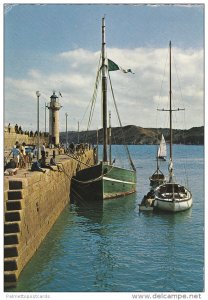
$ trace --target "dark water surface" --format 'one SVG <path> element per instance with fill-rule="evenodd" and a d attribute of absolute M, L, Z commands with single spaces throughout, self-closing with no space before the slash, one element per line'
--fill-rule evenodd
<path fill-rule="evenodd" d="M 75 204 L 68 205 L 52 228 L 39 249 L 20 275 L 17 287 L 9 291 L 58 292 L 68 292 L 72 291 L 87 292 L 174 292 L 202 292 L 204 288 L 204 159 L 204 146 L 190 146 L 178 145 L 173 147 L 175 166 L 175 175 L 179 182 L 184 183 L 188 173 L 188 183 L 193 195 L 193 206 L 190 210 L 176 214 L 160 213 L 139 213 L 138 204 L 149 189 L 149 176 L 154 172 L 156 167 L 155 154 L 156 150 L 155 146 L 136 146 L 130 146 L 130 151 L 137 170 L 137 193 L 121 199 L 105 201 L 103 207 L 96 208 L 84 206 L 79 207 Z M 120 146 L 113 146 L 113 152 L 119 155 L 124 162 L 124 154 Z M 161 169 L 167 174 L 168 161 L 161 163 Z M 183 170 L 186 165 L 186 172 Z"/>

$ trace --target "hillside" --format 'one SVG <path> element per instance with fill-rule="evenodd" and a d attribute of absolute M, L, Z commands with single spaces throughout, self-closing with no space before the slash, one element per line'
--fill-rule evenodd
<path fill-rule="evenodd" d="M 123 134 L 121 128 L 117 127 L 112 128 L 112 144 L 154 144 L 158 143 L 158 135 L 160 139 L 162 132 L 167 142 L 169 141 L 169 129 L 165 128 L 166 129 L 158 128 L 160 129 L 152 128 L 143 128 L 138 126 L 132 125 L 127 126 L 123 127 Z M 173 132 L 173 143 L 178 144 L 189 144 L 204 145 L 204 126 L 199 127 L 194 127 L 190 129 L 186 130 L 174 129 Z M 83 131 L 79 133 L 79 142 L 82 143 L 88 142 L 86 143 L 97 144 L 97 134 L 96 130 L 92 130 L 87 132 Z M 77 143 L 78 141 L 78 133 L 74 131 L 68 131 L 68 143 L 72 142 Z M 65 142 L 66 138 L 66 133 L 61 131 L 60 136 L 61 142 Z M 102 132 L 101 128 L 98 132 L 99 139 L 99 143 L 102 143 Z"/>

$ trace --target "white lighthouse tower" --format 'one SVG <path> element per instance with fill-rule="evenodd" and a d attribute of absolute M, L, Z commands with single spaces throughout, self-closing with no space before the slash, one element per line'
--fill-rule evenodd
<path fill-rule="evenodd" d="M 53 91 L 53 95 L 49 98 L 51 99 L 50 102 L 47 107 L 48 107 L 49 111 L 49 143 L 54 145 L 58 145 L 59 143 L 59 111 L 62 106 L 60 105 L 58 96 L 56 96 L 55 91 Z"/>

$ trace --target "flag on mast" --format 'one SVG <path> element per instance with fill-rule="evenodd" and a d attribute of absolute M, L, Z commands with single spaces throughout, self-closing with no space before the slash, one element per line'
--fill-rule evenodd
<path fill-rule="evenodd" d="M 120 70 L 124 73 L 129 73 L 129 72 L 133 74 L 136 74 L 134 73 L 133 73 L 131 69 L 124 69 L 122 68 L 112 61 L 113 60 L 108 59 L 108 71 L 115 71 Z"/>

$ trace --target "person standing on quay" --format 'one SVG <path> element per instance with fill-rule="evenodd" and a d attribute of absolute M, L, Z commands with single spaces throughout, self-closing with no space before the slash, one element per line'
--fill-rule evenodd
<path fill-rule="evenodd" d="M 18 125 L 16 123 L 15 128 L 15 133 L 18 133 Z"/>
<path fill-rule="evenodd" d="M 11 126 L 9 122 L 8 127 L 8 131 L 10 134 L 11 128 Z"/>
<path fill-rule="evenodd" d="M 16 164 L 17 168 L 19 167 L 20 154 L 19 145 L 17 144 L 15 149 L 14 147 L 12 153 L 13 151 L 13 157 Z"/>
<path fill-rule="evenodd" d="M 21 168 L 25 168 L 26 166 L 26 154 L 25 147 L 25 143 L 23 142 L 20 148 L 20 166 Z"/>
<path fill-rule="evenodd" d="M 46 152 L 45 148 L 45 144 L 44 142 L 41 148 L 41 154 L 42 158 L 44 158 L 45 160 Z"/>

